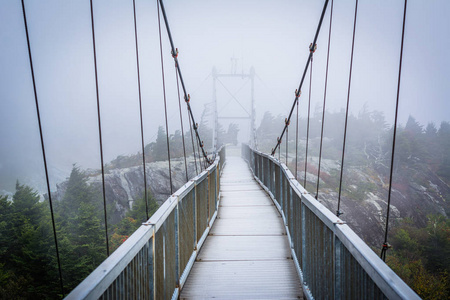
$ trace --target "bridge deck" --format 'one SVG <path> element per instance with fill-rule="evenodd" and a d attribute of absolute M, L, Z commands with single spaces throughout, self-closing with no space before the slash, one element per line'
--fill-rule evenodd
<path fill-rule="evenodd" d="M 269 197 L 254 179 L 246 163 L 239 157 L 227 156 L 227 164 L 221 178 L 221 198 L 218 216 L 199 254 L 191 272 L 181 292 L 181 299 L 203 299 L 208 298 L 227 299 L 301 299 L 303 295 L 299 278 L 292 259 L 289 244 L 281 217 L 273 203 Z"/>

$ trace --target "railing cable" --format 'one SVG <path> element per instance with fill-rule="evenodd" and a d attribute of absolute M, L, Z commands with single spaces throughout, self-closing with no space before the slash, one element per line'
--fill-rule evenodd
<path fill-rule="evenodd" d="M 178 50 L 179 49 L 175 48 L 170 29 L 167 16 L 165 10 L 164 5 L 162 0 L 157 0 L 159 4 L 158 7 L 160 7 L 164 19 L 167 32 L 171 47 L 171 53 L 174 60 L 175 61 L 184 95 L 185 102 L 186 102 L 189 109 L 188 110 L 196 135 L 197 140 L 201 147 L 203 157 L 208 164 L 212 164 L 214 162 L 209 159 L 205 150 L 204 149 L 204 144 L 199 135 L 197 123 L 196 123 L 191 109 L 190 108 L 190 96 L 187 92 L 178 60 Z M 159 15 L 159 8 L 158 13 Z"/>
<path fill-rule="evenodd" d="M 146 216 L 147 220 L 149 219 L 148 200 L 147 186 L 146 165 L 145 155 L 144 134 L 143 123 L 142 100 L 141 94 L 140 71 L 139 56 L 138 41 L 137 26 L 136 13 L 136 9 L 135 0 L 133 0 L 133 10 L 134 22 L 135 44 L 137 71 L 138 92 L 139 100 L 140 123 L 141 137 L 141 143 L 142 153 L 143 169 L 144 191 L 144 196 L 146 212 Z"/>
<path fill-rule="evenodd" d="M 100 104 L 99 95 L 98 78 L 97 57 L 96 52 L 95 29 L 94 24 L 93 5 L 93 1 L 91 0 L 90 1 L 91 26 L 92 34 L 93 51 L 94 67 L 95 77 L 96 91 L 97 113 L 99 137 L 100 155 L 101 164 L 102 182 L 103 203 L 105 227 L 106 247 L 107 256 L 109 256 L 109 246 L 108 227 L 107 218 L 106 199 L 105 176 L 104 166 L 103 149 L 102 137 L 101 122 Z"/>
<path fill-rule="evenodd" d="M 298 89 L 296 91 L 295 95 L 295 99 L 292 106 L 288 117 L 289 122 L 291 118 L 297 101 L 300 96 L 302 87 L 310 62 L 312 62 L 311 58 L 312 58 L 313 54 L 315 51 L 317 46 L 316 44 L 321 27 L 322 23 L 327 7 L 329 0 L 325 0 L 325 1 L 318 25 L 316 31 L 313 41 L 310 45 L 309 49 L 310 51 L 304 70 Z M 276 153 L 275 152 L 280 145 L 282 139 L 286 130 L 287 126 L 288 125 L 285 125 L 276 145 L 273 149 L 271 154 L 272 156 Z"/>
<path fill-rule="evenodd" d="M 407 0 L 405 0 L 404 3 L 403 21 L 402 28 L 402 32 L 400 52 L 399 66 L 398 77 L 397 89 L 396 102 L 395 117 L 393 131 L 393 138 L 391 159 L 390 172 L 389 184 L 388 199 L 386 217 L 385 235 L 380 256 L 385 262 L 386 257 L 386 253 L 389 247 L 387 240 L 388 240 L 389 219 L 390 213 L 390 206 L 392 190 L 392 186 L 394 163 L 395 151 L 398 116 L 399 99 L 401 80 L 402 65 L 404 42 L 405 28 L 406 18 Z"/>
<path fill-rule="evenodd" d="M 348 90 L 347 93 L 346 111 L 344 129 L 343 146 L 342 151 L 341 164 L 340 177 L 338 197 L 338 204 L 336 214 L 338 217 L 343 214 L 340 210 L 341 197 L 342 191 L 343 174 L 344 166 L 345 152 L 347 133 L 348 121 L 349 103 L 351 87 L 352 74 L 353 62 L 354 50 L 355 36 L 357 20 L 358 0 L 356 0 L 355 5 L 355 9 L 353 29 L 352 42 L 351 54 L 349 72 Z"/>
<path fill-rule="evenodd" d="M 313 62 L 313 58 L 311 55 L 310 60 L 311 58 L 310 75 L 309 87 L 308 104 L 307 124 L 306 135 L 305 158 L 304 182 L 304 188 L 306 188 L 307 174 L 308 155 L 309 139 L 310 118 L 311 96 L 312 86 L 312 82 Z"/>
<path fill-rule="evenodd" d="M 159 37 L 160 45 L 161 68 L 162 72 L 162 76 L 163 96 L 164 101 L 165 119 L 166 134 L 167 146 L 167 150 L 169 169 L 169 173 L 170 191 L 171 195 L 173 192 L 172 176 L 171 167 L 171 160 L 170 149 L 169 130 L 168 125 L 167 106 L 166 93 L 165 84 L 165 78 L 164 63 L 163 59 L 162 38 L 161 30 L 160 11 L 159 2 L 157 2 L 158 18 Z"/>
<path fill-rule="evenodd" d="M 323 109 L 322 113 L 321 132 L 319 154 L 318 171 L 316 189 L 316 195 L 315 197 L 318 201 L 319 189 L 320 180 L 321 162 L 322 154 L 323 140 L 324 126 L 326 107 L 327 85 L 328 80 L 329 58 L 330 51 L 331 33 L 332 27 L 333 5 L 333 0 L 331 0 L 330 14 L 330 18 L 329 31 L 328 38 L 327 55 L 326 68 L 325 83 L 324 90 Z"/>
<path fill-rule="evenodd" d="M 63 283 L 61 263 L 58 244 L 56 227 L 54 213 L 52 198 L 52 194 L 50 188 L 50 183 L 49 178 L 48 167 L 46 157 L 45 146 L 43 137 L 43 133 L 40 115 L 39 103 L 37 93 L 35 77 L 29 36 L 28 29 L 26 13 L 25 7 L 24 0 L 22 0 L 22 8 L 24 24 L 27 43 L 28 53 L 31 73 L 35 103 L 38 124 L 40 137 L 43 160 L 46 180 L 46 184 L 48 196 L 51 215 L 52 224 L 55 247 L 58 267 L 59 275 L 60 286 L 62 295 L 64 298 L 64 287 Z"/>

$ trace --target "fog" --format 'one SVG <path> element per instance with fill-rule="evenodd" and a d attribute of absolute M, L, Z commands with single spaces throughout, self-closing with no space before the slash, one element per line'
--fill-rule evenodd
<path fill-rule="evenodd" d="M 167 1 L 165 5 L 175 45 L 179 50 L 179 60 L 195 117 L 199 124 L 205 107 L 211 107 L 213 96 L 211 71 L 214 67 L 221 73 L 248 73 L 253 66 L 256 73 L 254 84 L 257 128 L 265 111 L 269 111 L 274 115 L 287 115 L 294 99 L 294 92 L 300 80 L 323 4 L 319 1 Z M 98 127 L 89 1 L 55 1 L 25 1 L 41 116 L 52 187 L 69 174 L 73 164 L 86 168 L 100 169 Z M 39 187 L 43 186 L 43 176 L 31 178 L 30 172 L 43 174 L 42 157 L 21 5 L 19 1 L 1 1 L 0 8 L 0 132 L 2 144 L 0 152 L 0 190 L 10 191 L 17 179 Z M 132 1 L 104 1 L 94 1 L 94 11 L 101 117 L 105 163 L 118 156 L 137 153 L 141 149 L 138 93 Z M 400 123 L 404 124 L 410 114 L 423 124 L 448 120 L 450 87 L 448 83 L 450 60 L 447 54 L 450 41 L 449 2 L 442 0 L 430 2 L 410 1 L 408 6 L 400 104 Z M 392 124 L 396 96 L 403 4 L 399 1 L 361 1 L 358 14 L 350 111 L 356 115 L 366 104 L 366 109 L 382 111 L 388 123 Z M 163 96 L 156 1 L 137 1 L 136 6 L 145 144 L 155 140 L 158 127 L 164 124 Z M 354 8 L 354 1 L 336 1 L 334 7 L 328 84 L 327 111 L 339 111 L 345 108 Z M 223 79 L 217 84 L 218 114 L 225 116 L 246 116 L 245 110 L 250 111 L 250 84 L 246 78 Z M 311 113 L 322 108 L 330 9 L 327 9 L 314 60 L 311 100 Z M 164 25 L 162 29 L 165 78 L 170 134 L 180 128 L 174 66 Z M 240 128 L 239 141 L 249 140 L 249 122 L 242 120 L 236 121 L 222 120 L 225 130 L 230 122 L 238 123 Z M 305 117 L 309 83 L 306 79 L 300 103 L 301 116 Z"/>

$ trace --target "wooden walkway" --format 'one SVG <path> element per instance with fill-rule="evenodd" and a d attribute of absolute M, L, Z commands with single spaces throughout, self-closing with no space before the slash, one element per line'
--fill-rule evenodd
<path fill-rule="evenodd" d="M 221 180 L 221 197 L 218 216 L 199 254 L 191 272 L 181 292 L 180 299 L 303 299 L 302 287 L 292 259 L 286 231 L 280 215 L 270 198 L 254 179 L 247 165 L 242 158 L 234 156 L 227 156 L 227 162 Z"/>

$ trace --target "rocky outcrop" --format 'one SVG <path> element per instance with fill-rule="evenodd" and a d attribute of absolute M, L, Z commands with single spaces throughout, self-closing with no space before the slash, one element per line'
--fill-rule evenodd
<path fill-rule="evenodd" d="M 108 170 L 105 174 L 105 193 L 108 206 L 111 207 L 108 216 L 112 223 L 116 223 L 122 219 L 128 210 L 132 208 L 134 201 L 144 196 L 144 174 L 142 166 L 136 166 L 132 167 Z M 158 204 L 162 204 L 171 194 L 168 161 L 159 161 L 146 164 L 147 189 L 150 195 L 155 199 Z M 171 160 L 172 178 L 172 191 L 174 192 L 186 183 L 185 167 L 183 158 Z M 97 190 L 102 191 L 102 178 L 98 171 L 89 170 L 85 172 L 88 178 L 87 182 Z M 67 187 L 67 181 L 63 181 L 57 185 L 56 192 L 52 194 L 55 199 L 59 200 L 63 198 Z M 189 178 L 193 178 L 196 174 L 194 160 L 192 157 L 188 159 L 188 172 Z"/>
<path fill-rule="evenodd" d="M 344 213 L 340 216 L 369 246 L 381 249 L 384 237 L 388 196 L 388 174 L 384 168 L 379 168 L 359 166 L 360 167 L 348 167 L 345 172 L 344 189 L 342 193 L 340 210 Z M 394 177 L 391 197 L 390 216 L 390 229 L 404 218 L 410 218 L 420 227 L 425 227 L 427 223 L 427 215 L 432 214 L 440 214 L 448 217 L 450 210 L 449 202 L 450 198 L 450 186 L 424 165 L 420 165 L 412 163 L 394 173 Z M 339 164 L 331 160 L 322 160 L 321 176 L 319 196 L 319 201 L 332 212 L 336 214 L 338 198 L 338 184 L 339 174 L 340 168 Z M 316 186 L 317 174 L 307 173 L 307 181 L 310 186 Z M 299 171 L 299 181 L 303 183 L 304 173 Z M 315 189 L 309 191 L 315 196 Z M 315 156 L 312 161 L 317 160 Z"/>

